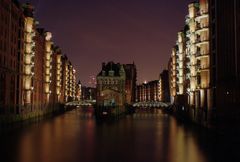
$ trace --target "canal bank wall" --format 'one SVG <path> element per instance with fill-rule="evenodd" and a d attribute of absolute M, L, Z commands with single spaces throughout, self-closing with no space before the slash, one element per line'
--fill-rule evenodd
<path fill-rule="evenodd" d="M 56 114 L 61 113 L 63 113 L 69 109 L 71 109 L 72 108 L 67 108 L 63 105 L 65 104 L 57 104 L 53 105 L 50 105 L 45 107 L 41 109 L 25 112 L 24 112 L 20 114 L 6 114 L 0 115 L 0 123 L 1 125 L 5 125 L 15 123 L 24 121 L 32 119 L 42 118 L 42 117 Z"/>
<path fill-rule="evenodd" d="M 216 133 L 224 134 L 228 132 L 231 132 L 235 134 L 239 134 L 240 136 L 240 129 L 239 125 L 240 119 L 240 115 L 238 115 L 238 118 L 235 118 L 230 115 L 230 116 L 225 115 L 227 116 L 222 117 L 218 116 L 216 111 L 214 110 L 209 110 L 199 109 L 199 110 L 189 107 L 185 106 L 187 107 L 172 105 L 169 107 L 164 109 L 166 110 L 164 111 L 171 115 L 173 115 L 176 119 L 181 121 L 185 124 L 190 125 L 192 125 L 201 129 L 207 130 Z"/>
<path fill-rule="evenodd" d="M 199 110 L 193 108 L 186 105 L 171 105 L 170 107 L 166 108 L 165 107 L 166 112 L 174 116 L 179 120 L 183 121 L 183 122 L 191 124 L 208 129 L 215 129 L 217 126 L 215 122 L 213 122 L 213 119 L 208 117 L 211 115 L 206 115 L 212 113 L 210 112 L 206 112 L 206 110 L 199 109 Z"/>

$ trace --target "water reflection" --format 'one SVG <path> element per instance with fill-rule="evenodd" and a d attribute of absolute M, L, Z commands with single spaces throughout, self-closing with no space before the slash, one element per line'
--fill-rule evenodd
<path fill-rule="evenodd" d="M 235 160 L 237 157 L 229 157 L 225 154 L 219 155 L 218 146 L 214 141 L 215 137 L 206 136 L 206 132 L 201 132 L 188 127 L 177 121 L 172 117 L 165 114 L 159 109 L 149 110 L 142 109 L 137 110 L 136 114 L 127 117 L 117 122 L 108 122 L 99 124 L 95 122 L 93 114 L 93 109 L 85 109 L 79 108 L 67 113 L 26 127 L 21 129 L 17 129 L 7 134 L 1 135 L 1 140 L 0 153 L 2 161 L 31 162 L 74 162 L 81 161 L 85 162 L 104 161 L 118 162 L 133 161 L 153 162 L 157 161 L 164 162 L 205 162 L 226 160 L 226 158 Z"/>

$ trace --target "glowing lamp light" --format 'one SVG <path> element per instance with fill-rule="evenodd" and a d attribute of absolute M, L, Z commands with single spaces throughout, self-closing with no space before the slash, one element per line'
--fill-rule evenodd
<path fill-rule="evenodd" d="M 30 34 L 26 34 L 26 42 L 28 43 L 32 42 L 32 36 Z"/>
<path fill-rule="evenodd" d="M 33 18 L 28 17 L 25 19 L 26 31 L 29 33 L 31 33 L 33 28 L 33 20 L 34 22 Z"/>
<path fill-rule="evenodd" d="M 24 85 L 25 89 L 25 90 L 29 90 L 31 86 L 31 81 L 28 79 L 26 79 L 24 84 L 25 86 Z"/>
<path fill-rule="evenodd" d="M 25 66 L 25 73 L 26 75 L 30 75 L 31 73 L 31 68 L 29 66 Z"/>
<path fill-rule="evenodd" d="M 31 57 L 28 55 L 26 55 L 25 58 L 25 64 L 30 64 L 31 62 Z"/>
<path fill-rule="evenodd" d="M 52 33 L 48 32 L 46 32 L 46 37 L 44 38 L 48 41 L 50 41 L 52 38 Z"/>
<path fill-rule="evenodd" d="M 30 44 L 28 42 L 25 46 L 25 52 L 29 54 L 30 52 L 31 54 L 31 49 L 32 49 Z"/>
<path fill-rule="evenodd" d="M 47 54 L 46 56 L 46 60 L 48 60 L 49 62 L 50 58 L 50 55 Z"/>

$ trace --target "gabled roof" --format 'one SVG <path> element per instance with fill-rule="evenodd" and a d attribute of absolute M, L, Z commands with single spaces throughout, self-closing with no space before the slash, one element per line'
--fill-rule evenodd
<path fill-rule="evenodd" d="M 114 72 L 114 76 L 120 76 L 120 74 L 121 64 L 117 63 L 116 65 L 115 63 L 111 61 L 111 62 L 106 63 L 108 64 L 103 63 L 101 72 L 96 76 L 103 76 L 104 71 L 105 73 L 104 77 L 105 76 L 109 76 L 109 71 L 113 71 Z"/>

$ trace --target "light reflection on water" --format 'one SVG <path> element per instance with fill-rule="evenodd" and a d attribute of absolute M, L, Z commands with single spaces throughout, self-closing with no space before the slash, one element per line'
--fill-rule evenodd
<path fill-rule="evenodd" d="M 206 162 L 221 159 L 217 157 L 218 153 L 212 150 L 214 143 L 207 145 L 210 140 L 204 135 L 199 135 L 199 132 L 185 126 L 177 121 L 172 117 L 163 113 L 158 108 L 150 111 L 138 110 L 134 115 L 126 117 L 115 122 L 105 122 L 100 124 L 95 121 L 92 110 L 84 110 L 80 108 L 54 118 L 45 120 L 38 123 L 27 126 L 23 129 L 18 129 L 9 133 L 1 136 L 0 156 L 3 161 L 30 162 L 74 162 L 81 161 L 85 162 L 104 161 L 120 162 L 131 161 L 156 162 L 154 161 L 165 162 Z"/>

